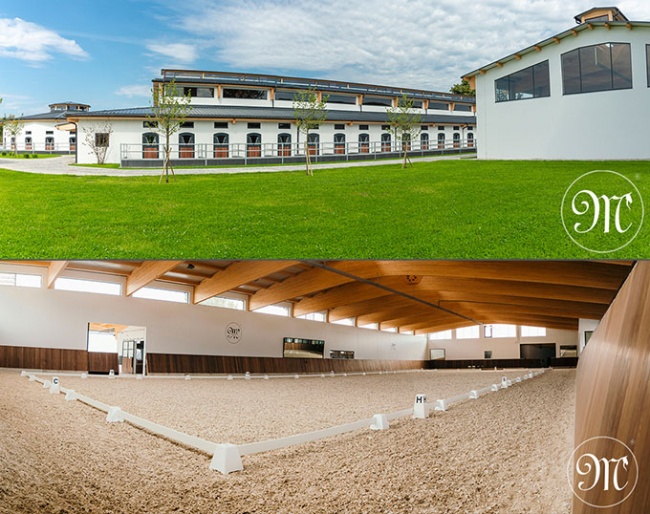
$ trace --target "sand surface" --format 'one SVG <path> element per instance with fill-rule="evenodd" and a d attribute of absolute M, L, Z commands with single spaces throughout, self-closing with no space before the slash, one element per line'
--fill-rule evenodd
<path fill-rule="evenodd" d="M 104 414 L 78 402 L 66 402 L 62 395 L 52 395 L 14 370 L 0 370 L 0 513 L 9 513 L 302 513 L 522 513 L 569 514 L 572 495 L 563 471 L 572 450 L 575 370 L 557 370 L 474 401 L 467 401 L 425 420 L 404 419 L 392 423 L 389 431 L 362 430 L 338 437 L 244 458 L 245 471 L 225 476 L 208 469 L 209 458 L 122 423 L 106 424 Z M 255 380 L 119 380 L 60 378 L 63 385 L 156 422 L 218 442 L 245 442 L 307 431 L 410 407 L 416 393 L 426 393 L 430 401 L 494 383 L 505 373 L 469 372 L 427 372 L 359 377 Z"/>

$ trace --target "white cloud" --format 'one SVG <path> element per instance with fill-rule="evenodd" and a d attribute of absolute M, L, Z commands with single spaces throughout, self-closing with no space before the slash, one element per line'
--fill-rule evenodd
<path fill-rule="evenodd" d="M 196 60 L 198 55 L 196 46 L 184 43 L 149 43 L 147 45 L 147 49 L 154 53 L 159 54 L 165 57 L 170 58 L 185 64 L 191 64 Z"/>
<path fill-rule="evenodd" d="M 63 54 L 70 57 L 83 59 L 88 58 L 88 54 L 73 40 L 64 38 L 55 32 L 34 23 L 28 22 L 18 18 L 12 19 L 0 18 L 0 57 L 7 57 L 19 59 L 34 63 L 45 61 L 51 59 L 54 53 Z"/>
<path fill-rule="evenodd" d="M 119 88 L 115 93 L 116 95 L 130 97 L 128 98 L 139 97 L 151 97 L 151 85 L 132 84 L 134 85 L 126 85 Z"/>
<path fill-rule="evenodd" d="M 391 0 L 282 0 L 186 0 L 173 21 L 200 41 L 200 46 L 210 50 L 210 57 L 235 70 L 309 74 L 310 76 L 446 90 L 465 73 L 571 27 L 574 23 L 573 16 L 591 7 L 591 0 L 485 0 L 470 3 L 453 0 L 402 0 L 398 2 Z M 650 19 L 650 6 L 646 0 L 623 0 L 618 3 L 622 11 L 632 19 Z"/>

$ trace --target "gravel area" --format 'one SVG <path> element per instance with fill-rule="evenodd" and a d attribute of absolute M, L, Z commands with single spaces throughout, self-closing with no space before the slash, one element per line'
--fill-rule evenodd
<path fill-rule="evenodd" d="M 464 402 L 424 420 L 401 419 L 385 431 L 362 430 L 325 440 L 244 458 L 245 471 L 224 476 L 208 469 L 209 457 L 186 449 L 124 423 L 105 423 L 105 414 L 78 402 L 68 402 L 22 377 L 14 370 L 0 370 L 0 513 L 8 513 L 287 513 L 441 513 L 485 514 L 512 513 L 569 514 L 572 495 L 563 471 L 573 448 L 575 370 L 557 370 L 474 401 Z M 201 413 L 193 404 L 203 404 L 203 411 L 215 412 L 214 405 L 226 400 L 226 392 L 236 396 L 230 403 L 248 406 L 240 413 L 242 424 L 263 426 L 270 418 L 280 418 L 278 425 L 298 426 L 320 409 L 332 409 L 325 419 L 330 425 L 342 405 L 380 399 L 385 405 L 403 408 L 413 403 L 413 390 L 404 385 L 410 380 L 458 380 L 463 392 L 464 380 L 484 376 L 493 381 L 487 372 L 464 373 L 423 373 L 341 378 L 255 381 L 145 380 L 141 381 L 86 379 L 89 388 L 106 388 L 111 396 L 127 400 L 129 385 L 135 406 L 147 404 L 146 397 L 161 394 L 152 410 L 173 419 L 177 410 Z M 285 406 L 294 402 L 283 397 L 298 388 L 311 407 L 284 412 Z M 215 426 L 232 427 L 232 413 L 212 417 Z M 165 405 L 174 389 L 183 398 L 177 403 Z M 273 403 L 272 417 L 255 398 Z M 418 382 L 416 391 L 435 396 L 434 381 L 426 392 Z M 359 419 L 353 407 L 344 415 Z M 62 384 L 69 387 L 69 377 L 62 377 Z M 215 433 L 225 433 L 232 428 L 219 428 Z M 406 399 L 394 392 L 403 389 Z M 260 420 L 246 420 L 251 413 Z M 206 434 L 215 428 L 205 427 Z"/>

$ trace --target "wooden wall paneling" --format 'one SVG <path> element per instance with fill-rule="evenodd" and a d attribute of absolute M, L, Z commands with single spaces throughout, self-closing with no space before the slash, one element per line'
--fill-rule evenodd
<path fill-rule="evenodd" d="M 276 373 L 305 373 L 344 372 L 395 371 L 399 370 L 422 369 L 426 368 L 426 361 L 401 361 L 326 359 L 302 359 L 251 357 L 163 354 L 147 353 L 147 364 L 149 372 L 153 373 L 224 374 L 242 374 L 248 371 L 253 374 Z"/>
<path fill-rule="evenodd" d="M 610 511 L 619 514 L 634 514 L 650 511 L 650 262 L 638 262 L 583 351 L 578 368 L 576 387 L 575 447 L 579 448 L 577 456 L 590 453 L 601 459 L 622 458 L 622 447 L 610 438 L 614 438 L 628 446 L 635 455 L 638 466 L 638 482 L 632 492 L 630 483 L 620 493 L 611 483 L 607 491 L 602 481 L 588 491 L 579 492 L 580 497 L 573 497 L 573 514 L 595 514 L 610 510 L 596 507 L 622 501 Z M 580 477 L 574 472 L 574 490 L 579 479 L 590 485 L 595 481 L 593 477 Z M 634 464 L 630 462 L 630 471 L 625 478 L 633 480 Z"/>
<path fill-rule="evenodd" d="M 118 357 L 117 353 L 87 352 L 88 358 L 88 364 L 87 368 L 89 373 L 108 373 L 112 369 L 118 374 Z"/>

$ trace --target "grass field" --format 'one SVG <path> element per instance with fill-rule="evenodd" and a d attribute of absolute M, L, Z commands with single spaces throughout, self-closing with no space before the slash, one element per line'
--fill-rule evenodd
<path fill-rule="evenodd" d="M 403 171 L 398 164 L 344 169 L 317 170 L 312 178 L 296 172 L 179 176 L 171 184 L 158 184 L 158 177 L 85 177 L 37 175 L 0 170 L 0 259 L 203 258 L 374 258 L 381 259 L 409 258 L 535 259 L 560 258 L 650 258 L 650 226 L 645 225 L 631 245 L 610 254 L 595 254 L 579 247 L 565 233 L 560 214 L 561 201 L 569 185 L 582 174 L 597 169 L 615 170 L 632 180 L 645 199 L 650 191 L 650 162 L 514 162 L 457 160 L 418 163 Z"/>

